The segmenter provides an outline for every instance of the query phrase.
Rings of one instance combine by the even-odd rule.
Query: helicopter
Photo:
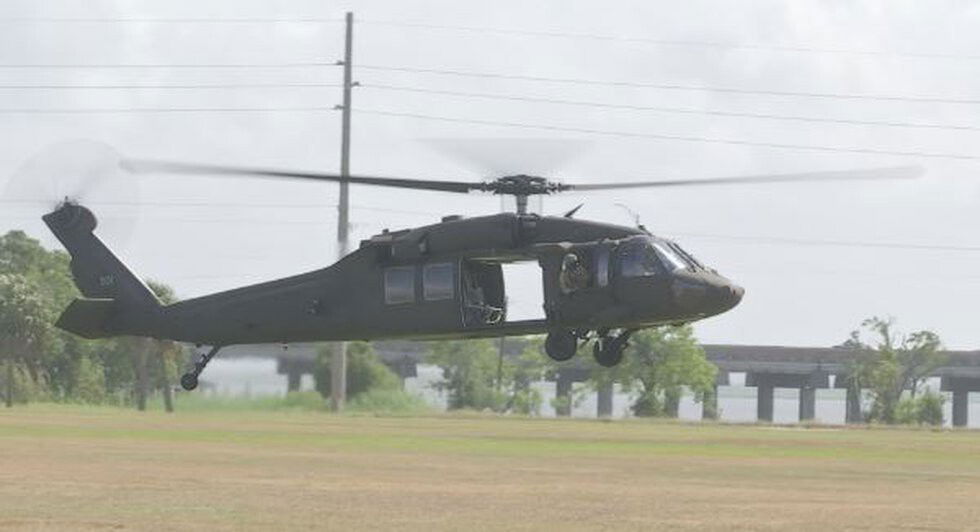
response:
[[[655,235],[641,225],[631,227],[574,218],[581,205],[559,217],[528,213],[528,198],[567,192],[587,192],[617,189],[849,180],[914,178],[921,174],[919,166],[717,178],[585,184],[570,184],[522,173],[484,181],[444,181],[152,161],[126,160],[127,169],[145,173],[199,173],[311,180],[456,193],[482,192],[515,197],[516,211],[472,217],[446,215],[439,223],[402,230],[386,230],[360,242],[359,247],[327,268],[163,305],[150,290],[95,234],[98,222],[92,210],[68,198],[42,219],[70,254],[73,279],[83,297],[72,301],[55,324],[60,328],[89,339],[126,335],[151,337],[210,347],[181,379],[183,389],[196,389],[199,376],[219,350],[230,345],[392,339],[438,340],[545,334],[545,354],[557,362],[568,361],[589,341],[597,364],[609,368],[622,361],[631,334],[645,328],[689,323],[726,312],[739,304],[745,289],[704,264],[673,240]],[[544,318],[508,321],[503,264],[536,261],[541,267]]]

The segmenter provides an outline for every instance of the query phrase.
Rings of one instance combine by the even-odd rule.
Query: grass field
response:
[[[423,529],[427,530],[650,529],[980,529],[980,433],[916,430],[817,429],[683,424],[666,422],[523,419],[471,416],[392,417],[336,416],[318,412],[284,411],[198,410],[173,414],[75,406],[39,405],[0,411],[0,528],[56,529],[151,528],[209,529]]]

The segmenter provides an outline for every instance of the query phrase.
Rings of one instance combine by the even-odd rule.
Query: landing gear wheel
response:
[[[628,345],[628,340],[629,334],[624,334],[613,338],[605,337],[596,340],[593,346],[593,355],[595,360],[600,366],[608,368],[616,366],[623,360],[625,350]]]
[[[181,385],[184,390],[191,391],[195,389],[198,385],[198,376],[192,373],[185,373],[180,380]]]
[[[223,346],[215,345],[196,362],[193,369],[182,375],[180,382],[183,389],[191,391],[197,388],[198,384],[199,376],[209,363]]]
[[[548,334],[545,343],[545,350],[548,356],[553,360],[560,362],[566,361],[570,359],[576,354],[578,346],[578,339],[572,331],[555,331]]]

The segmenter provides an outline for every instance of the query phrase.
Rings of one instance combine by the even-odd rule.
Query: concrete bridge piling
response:
[[[702,413],[704,419],[718,418],[717,389],[730,384],[730,373],[745,374],[745,385],[757,388],[757,420],[772,421],[774,412],[774,394],[776,388],[794,388],[799,390],[799,419],[803,422],[815,419],[817,389],[846,389],[845,419],[847,423],[862,423],[861,391],[850,386],[847,369],[855,353],[843,348],[823,348],[704,344],[707,358],[719,368],[714,391],[705,395]],[[969,421],[969,393],[980,392],[980,351],[946,351],[946,363],[931,375],[941,379],[941,390],[952,394],[952,424],[957,427],[967,426]],[[287,376],[288,390],[299,390],[301,375],[312,373],[316,356],[315,345],[293,345],[286,351],[277,346],[239,346],[226,349],[221,356],[248,356],[275,357],[278,361],[278,372]],[[417,365],[423,362],[425,344],[409,342],[378,342],[374,347],[384,362],[403,379],[417,376]],[[575,382],[588,381],[591,370],[583,354],[564,364],[553,375],[558,403],[557,416],[571,415],[572,388]],[[608,382],[597,389],[597,417],[607,417],[614,414],[614,385]],[[517,356],[518,342],[513,342],[515,351],[504,356]]]

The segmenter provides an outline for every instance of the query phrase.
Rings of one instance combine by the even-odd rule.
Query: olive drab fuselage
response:
[[[742,290],[694,259],[674,243],[651,235],[644,230],[570,218],[508,213],[469,218],[448,217],[436,224],[402,231],[386,231],[362,242],[359,248],[326,269],[151,308],[121,294],[114,298],[112,290],[94,289],[95,301],[79,300],[72,305],[86,308],[84,318],[64,314],[61,321],[68,329],[90,337],[133,334],[211,345],[403,338],[426,339],[488,337],[542,333],[557,330],[593,331],[617,329],[635,329],[662,324],[688,322],[723,312],[738,303]],[[507,321],[507,293],[518,288],[505,286],[502,264],[534,260],[541,266],[545,319]],[[84,217],[57,211],[44,218],[78,261],[91,254],[86,249],[102,245],[95,236],[85,236],[94,229],[94,217],[85,207],[69,204],[61,209],[81,209]],[[125,267],[120,263],[101,273],[107,280],[118,270],[125,277]],[[101,272],[97,260],[83,269],[91,276]],[[73,219],[85,219],[86,227],[72,227]],[[577,272],[566,271],[577,262]]]

